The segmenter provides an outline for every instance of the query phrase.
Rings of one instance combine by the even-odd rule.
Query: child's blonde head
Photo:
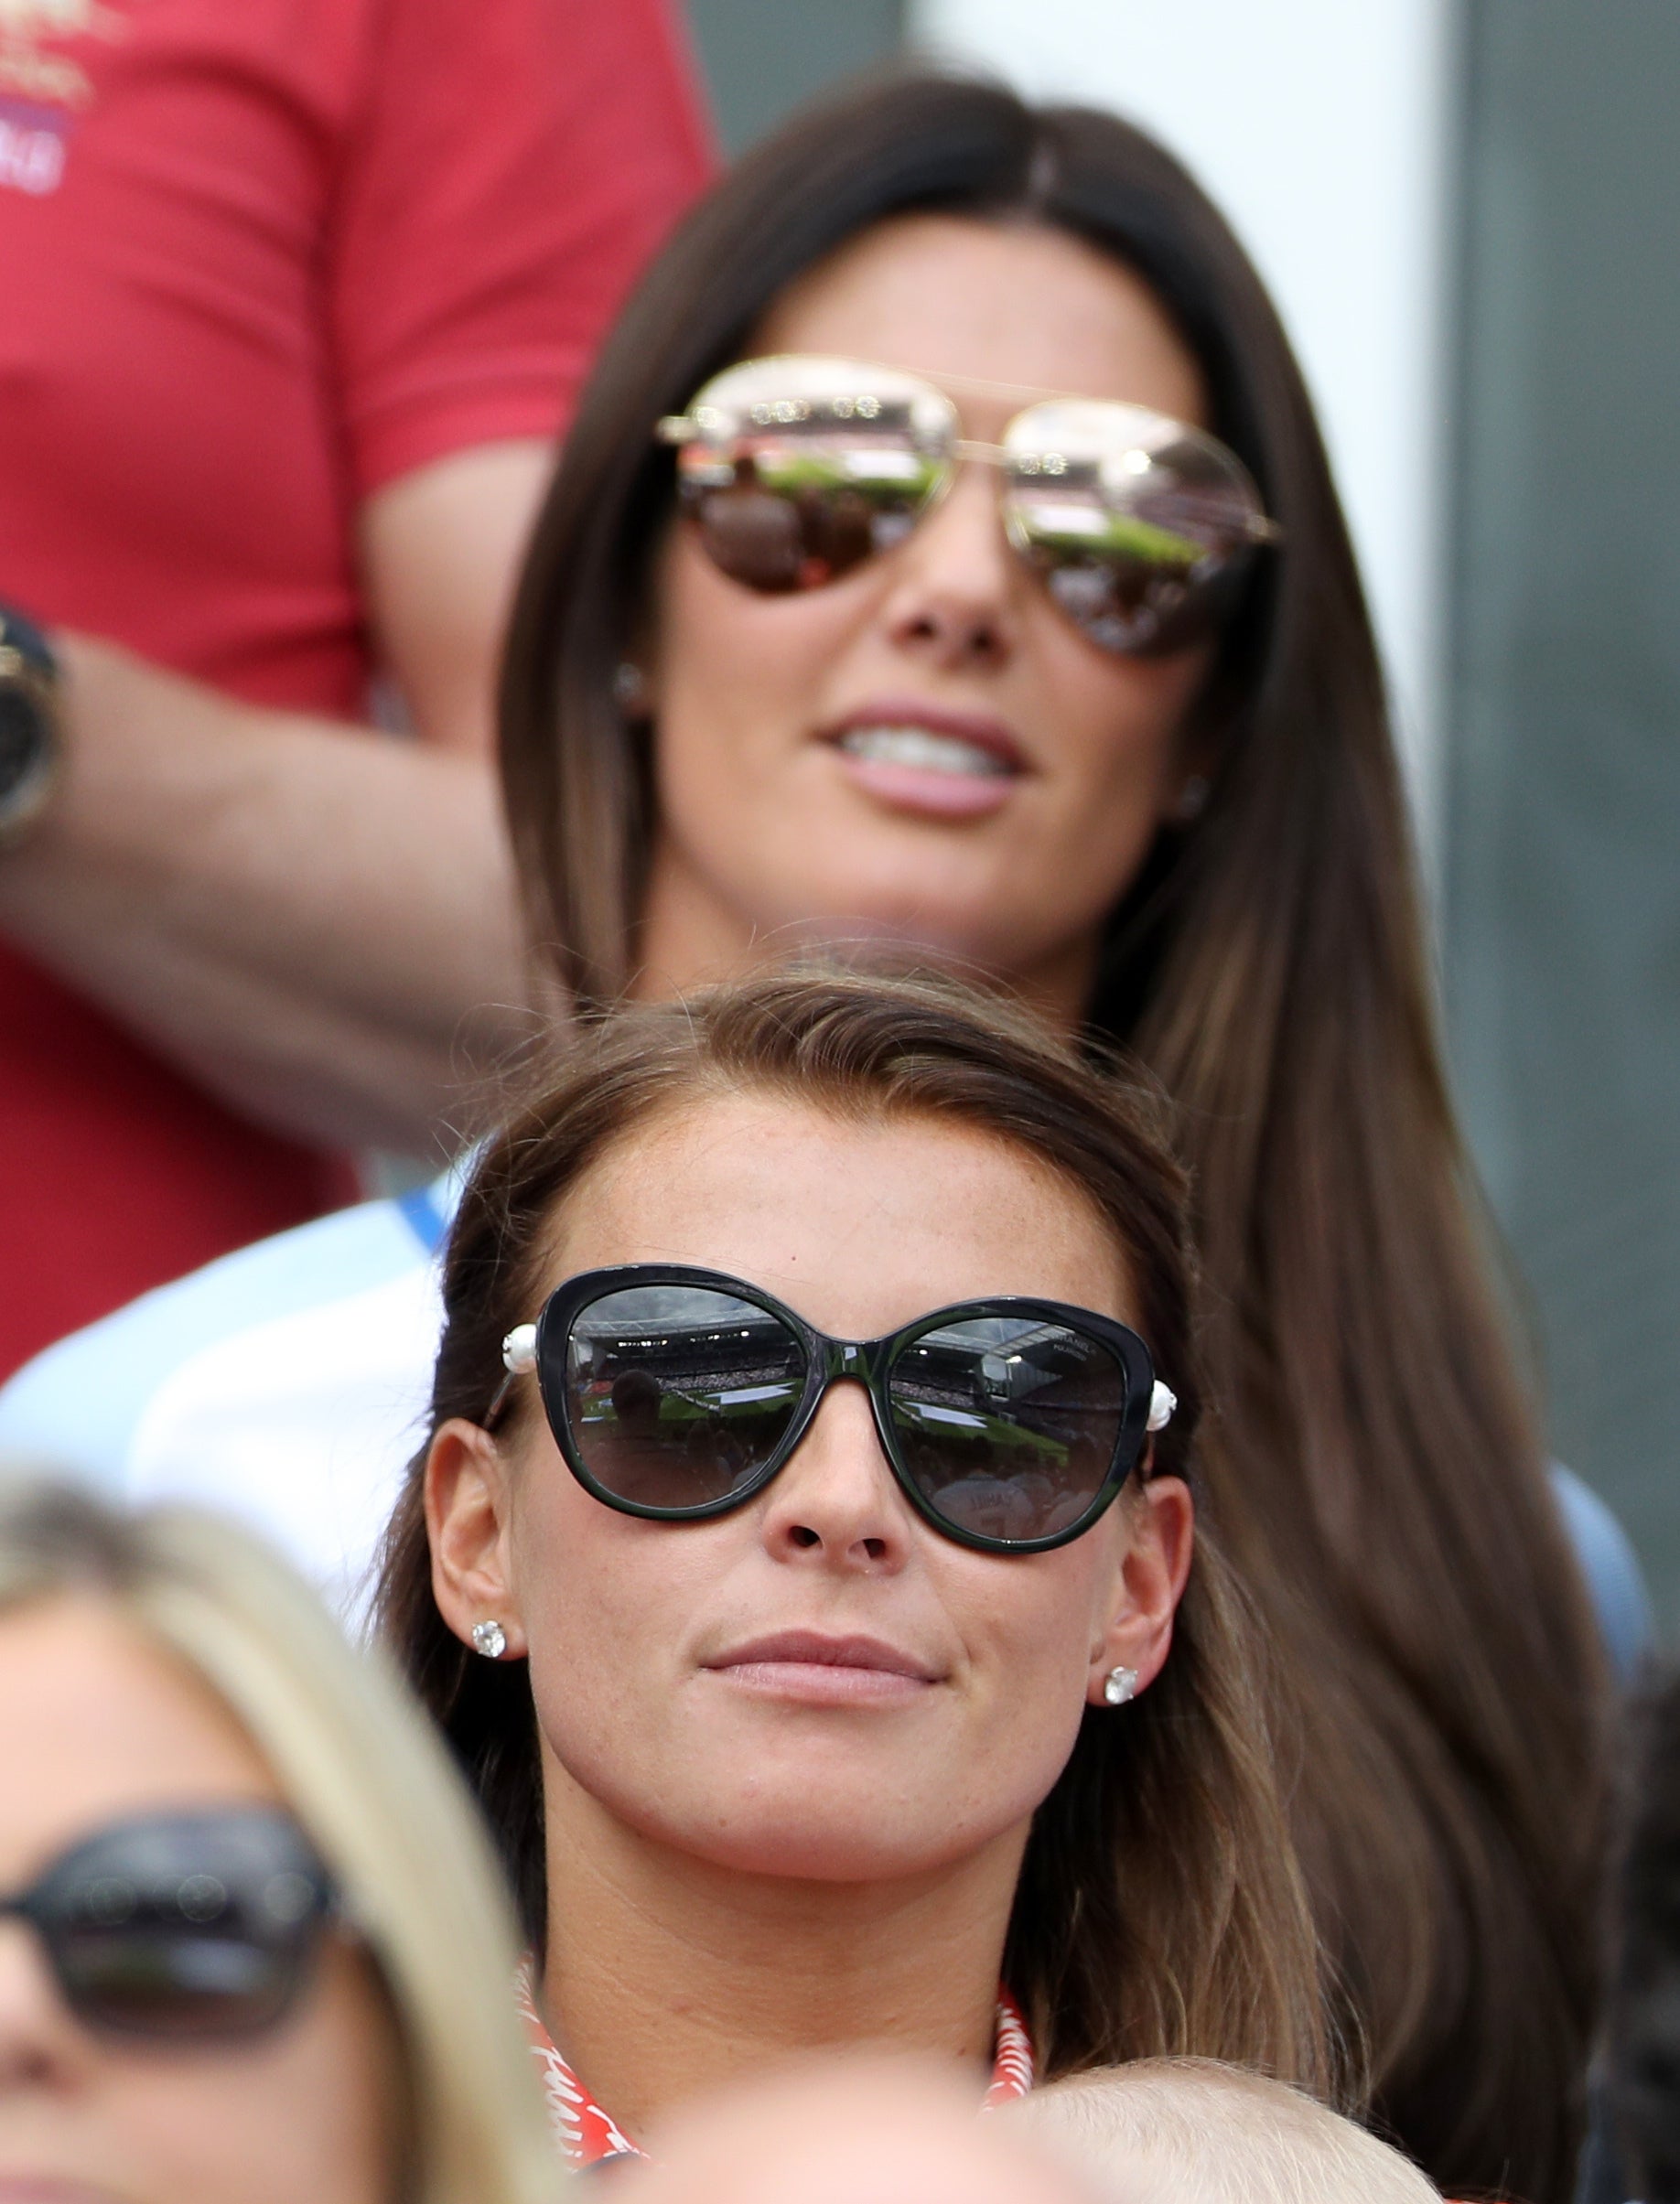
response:
[[[1438,2191],[1408,2161],[1362,2129],[1295,2089],[1243,2069],[1202,2059],[1163,2058],[1082,2074],[1047,2086],[1008,2110],[1007,2118],[1028,2123],[1043,2142],[1082,2171],[1104,2204],[1438,2204]]]

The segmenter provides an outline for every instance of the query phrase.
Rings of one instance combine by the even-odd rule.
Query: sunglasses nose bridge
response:
[[[887,1341],[856,1342],[827,1339],[823,1393],[838,1381],[857,1383],[868,1398],[870,1413],[882,1458],[896,1483],[903,1484],[890,1435],[890,1409],[887,1395]]]
[[[1000,470],[1007,462],[1009,454],[1004,446],[982,440],[958,437],[948,446],[953,463],[970,463]]]
[[[822,1363],[822,1382],[814,1408],[835,1382],[854,1382],[870,1391],[870,1364],[866,1347],[857,1342],[826,1339],[823,1342]]]

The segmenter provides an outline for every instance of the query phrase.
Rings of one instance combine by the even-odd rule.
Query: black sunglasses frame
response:
[[[1154,1378],[1149,1349],[1131,1328],[1090,1310],[1056,1301],[1018,1296],[987,1297],[941,1307],[891,1334],[869,1341],[845,1341],[825,1335],[764,1289],[727,1274],[696,1267],[634,1264],[588,1271],[564,1282],[546,1300],[536,1325],[536,1376],[548,1425],[572,1474],[591,1496],[619,1513],[663,1522],[703,1521],[735,1511],[765,1489],[796,1451],[830,1386],[842,1381],[860,1383],[868,1394],[877,1437],[895,1480],[918,1515],[940,1534],[974,1550],[1007,1556],[1046,1552],[1070,1543],[1091,1529],[1120,1493],[1144,1450]],[[586,1308],[612,1292],[662,1285],[688,1286],[727,1296],[765,1311],[785,1328],[805,1354],[805,1377],[801,1399],[781,1441],[750,1478],[720,1499],[676,1510],[629,1500],[605,1489],[590,1470],[566,1415],[566,1361],[572,1326]],[[1111,1463],[1090,1505],[1072,1523],[1039,1539],[1013,1540],[964,1529],[941,1515],[919,1489],[898,1447],[888,1386],[899,1355],[922,1337],[954,1321],[983,1316],[1018,1317],[1054,1323],[1093,1341],[1115,1357],[1125,1380],[1125,1401]]]
[[[186,2048],[260,2038],[283,2023],[310,1976],[322,1938],[342,1913],[331,1879],[293,1817],[282,1809],[255,1805],[127,1817],[79,1839],[48,1863],[29,1887],[0,1895],[0,1919],[17,1918],[35,1931],[61,1999],[79,2024],[96,2036]],[[78,1977],[73,1942],[80,1930],[119,1939],[127,1929],[137,1943],[178,1934],[185,1941],[214,1942],[208,1907],[218,1900],[238,1898],[236,1941],[261,1950],[280,1964],[272,1995],[253,2016],[183,2027],[118,2017]],[[281,1877],[302,1887],[287,1892],[288,1906],[276,1915],[271,1893]],[[178,1843],[186,1855],[160,1873],[160,1857]],[[178,2006],[190,2012],[194,1993],[186,1986],[172,1994]],[[263,1879],[260,1891],[245,1886],[240,1869]]]

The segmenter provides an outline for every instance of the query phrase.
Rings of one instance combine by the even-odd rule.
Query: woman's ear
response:
[[[1123,1527],[1125,1543],[1114,1576],[1106,1610],[1098,1614],[1087,1685],[1087,1701],[1093,1705],[1111,1704],[1105,1687],[1115,1671],[1130,1672],[1126,1698],[1147,1688],[1163,1667],[1170,1648],[1174,1616],[1189,1575],[1194,1547],[1194,1504],[1188,1486],[1179,1478],[1162,1475],[1141,1484],[1129,1502],[1129,1521]]]
[[[1182,830],[1196,822],[1207,804],[1225,753],[1229,700],[1219,694],[1221,684],[1216,670],[1207,674],[1179,733],[1175,750],[1163,824]],[[1214,664],[1210,646],[1202,646],[1208,652],[1208,669]]]
[[[447,1626],[464,1643],[472,1644],[473,1625],[493,1622],[501,1627],[508,1656],[522,1657],[529,1649],[513,1592],[508,1554],[509,1489],[505,1465],[493,1439],[479,1425],[454,1417],[442,1425],[430,1445],[425,1471],[424,1493],[435,1600]]]
[[[627,725],[646,729],[657,716],[660,704],[660,655],[658,633],[653,607],[646,603],[638,609],[626,649],[614,672],[614,700]],[[673,517],[672,533],[674,538],[677,527]]]

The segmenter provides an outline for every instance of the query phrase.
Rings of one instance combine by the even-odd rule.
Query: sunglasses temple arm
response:
[[[534,1371],[536,1364],[536,1326],[526,1324],[515,1328],[505,1336],[502,1344],[502,1360],[506,1374],[499,1385],[487,1410],[480,1428],[492,1430],[505,1405],[516,1378]]]

